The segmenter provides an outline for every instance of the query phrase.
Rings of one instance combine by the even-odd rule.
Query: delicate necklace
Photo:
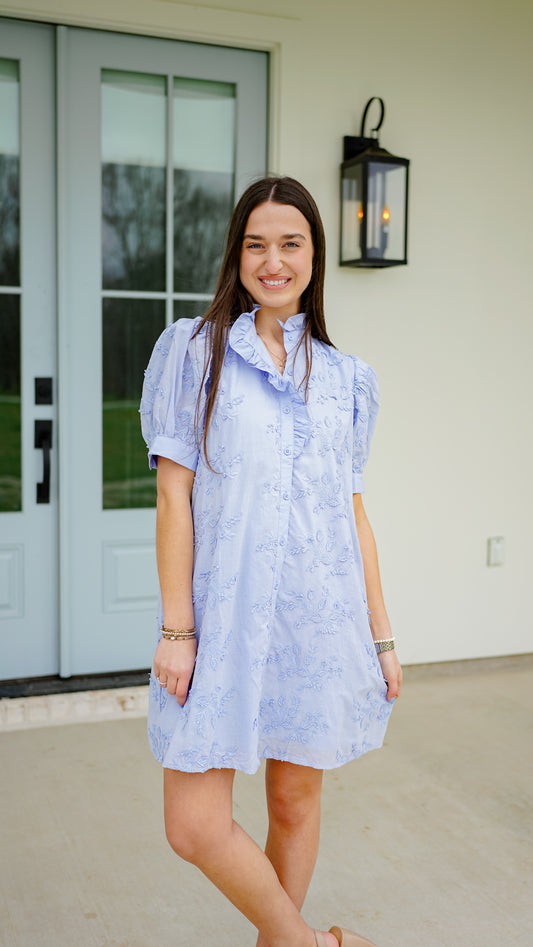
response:
[[[272,351],[272,350],[268,345],[265,339],[261,334],[257,333],[259,337],[262,341],[273,360],[280,373],[283,374],[286,365],[287,357],[287,352],[284,357],[281,357]]]

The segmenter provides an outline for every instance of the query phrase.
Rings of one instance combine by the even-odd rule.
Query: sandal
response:
[[[365,938],[350,931],[335,926],[330,929],[329,933],[333,933],[339,943],[339,947],[377,947],[374,944]],[[317,947],[327,947],[324,936],[321,931],[315,930],[315,936]]]
[[[340,947],[377,947],[374,943],[363,937],[353,932],[334,926],[331,927],[329,932],[333,934],[338,940]],[[318,947],[322,947],[324,946],[319,944]]]

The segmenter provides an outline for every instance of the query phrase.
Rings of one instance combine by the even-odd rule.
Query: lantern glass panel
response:
[[[405,256],[405,223],[407,172],[405,165],[369,161],[368,169],[367,237],[367,259],[402,260]]]
[[[363,168],[361,164],[357,164],[352,167],[344,169],[342,180],[342,228],[341,251],[342,255],[341,262],[353,261],[361,258],[361,226],[363,215],[362,195],[363,189]]]

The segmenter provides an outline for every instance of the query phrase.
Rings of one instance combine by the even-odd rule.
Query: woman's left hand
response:
[[[384,678],[387,683],[387,699],[390,703],[400,695],[402,680],[402,669],[395,651],[384,651],[378,654],[378,658]]]

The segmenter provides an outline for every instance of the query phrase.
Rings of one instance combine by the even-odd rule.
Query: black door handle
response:
[[[43,450],[43,478],[42,482],[36,484],[36,502],[39,504],[50,502],[50,454],[52,443],[52,420],[35,420],[35,426],[34,447]]]

